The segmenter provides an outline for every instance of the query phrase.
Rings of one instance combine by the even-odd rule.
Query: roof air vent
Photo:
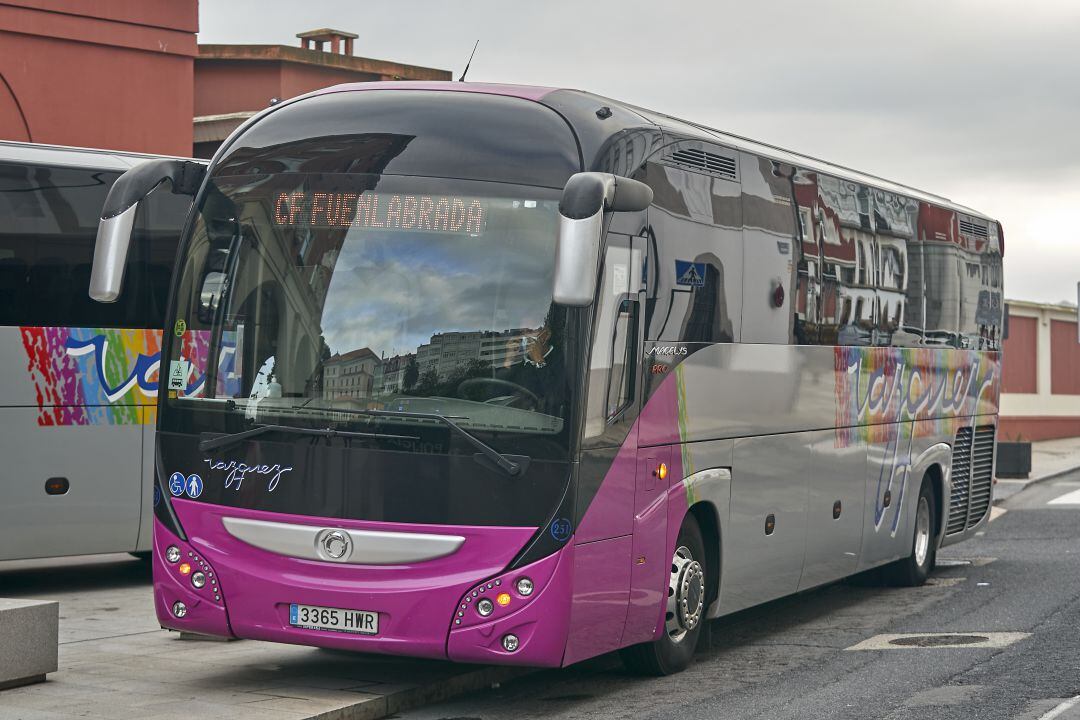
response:
[[[737,182],[737,164],[734,158],[707,151],[699,148],[687,147],[682,147],[670,153],[668,160],[672,163],[686,169]]]
[[[989,235],[988,226],[984,223],[960,219],[959,222],[960,233],[967,235],[986,239]]]

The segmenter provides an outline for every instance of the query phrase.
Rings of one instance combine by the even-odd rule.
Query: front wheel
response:
[[[938,510],[930,478],[926,476],[923,480],[917,502],[910,556],[885,567],[885,577],[889,584],[903,586],[920,586],[925,583],[934,565],[936,555],[934,527],[936,527]]]
[[[693,515],[687,514],[680,529],[672,559],[666,603],[664,632],[657,640],[623,649],[621,655],[625,664],[631,671],[641,674],[660,676],[679,672],[689,665],[703,628],[706,600],[705,549],[700,529]]]

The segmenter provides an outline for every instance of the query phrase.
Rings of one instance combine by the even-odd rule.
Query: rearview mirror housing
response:
[[[170,182],[173,193],[195,195],[205,176],[207,165],[199,162],[171,159],[159,159],[144,162],[127,171],[117,179],[110,189],[103,208],[97,231],[89,294],[95,301],[107,303],[115,302],[121,294],[125,267],[139,202],[166,180]]]
[[[553,298],[556,303],[567,306],[582,307],[590,305],[595,297],[598,266],[602,243],[605,212],[641,212],[651,204],[653,197],[652,188],[638,181],[606,173],[585,172],[572,175],[567,182],[559,206],[559,225],[553,283]]]

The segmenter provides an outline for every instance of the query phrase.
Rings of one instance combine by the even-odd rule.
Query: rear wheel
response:
[[[667,594],[664,632],[658,640],[622,649],[621,654],[624,662],[629,669],[640,674],[661,676],[676,673],[686,668],[691,660],[703,628],[706,600],[705,549],[700,529],[693,515],[687,514],[680,529],[672,559]]]
[[[910,555],[884,568],[886,581],[890,584],[904,586],[919,586],[925,583],[934,565],[936,554],[934,529],[937,523],[937,508],[930,477],[924,477],[917,502]]]

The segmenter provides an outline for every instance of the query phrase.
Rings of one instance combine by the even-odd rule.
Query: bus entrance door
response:
[[[657,627],[663,624],[669,573],[670,553],[667,543],[667,494],[669,479],[666,469],[671,464],[671,446],[639,449],[635,493],[631,585],[629,605],[623,640],[624,645],[653,640]]]

